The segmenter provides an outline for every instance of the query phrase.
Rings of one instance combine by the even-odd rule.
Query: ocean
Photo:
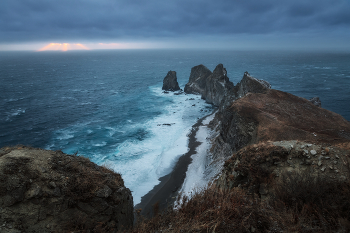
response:
[[[274,89],[282,90],[307,99],[317,96],[322,100],[322,107],[340,114],[346,119],[350,121],[350,53],[274,51],[174,50],[97,50],[95,51],[40,52],[0,52],[0,147],[19,144],[53,150],[61,150],[66,153],[85,156],[100,165],[104,165],[122,174],[126,186],[133,192],[134,204],[138,204],[143,196],[159,183],[158,179],[171,171],[179,157],[188,151],[187,138],[192,126],[199,119],[213,112],[214,108],[196,95],[176,95],[162,92],[162,81],[170,69],[176,71],[181,89],[187,83],[192,67],[201,64],[212,70],[221,62],[227,70],[229,79],[235,84],[241,80],[246,70],[254,77],[268,81]]]

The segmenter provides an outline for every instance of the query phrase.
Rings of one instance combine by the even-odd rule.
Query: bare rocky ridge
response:
[[[265,141],[296,140],[312,142],[333,143],[337,143],[346,141],[350,139],[350,124],[340,115],[316,106],[306,99],[298,97],[288,93],[271,89],[264,93],[250,93],[235,101],[230,106],[223,110],[218,112],[212,123],[212,128],[216,127],[217,135],[213,140],[212,152],[214,156],[222,158],[230,155],[247,145]]]
[[[176,91],[180,90],[179,83],[178,85],[176,73],[175,71],[169,71],[163,81],[163,85],[162,90],[169,91]]]
[[[125,187],[121,176],[106,168],[97,165],[91,162],[86,158],[65,154],[59,151],[51,151],[18,146],[20,147],[4,148],[0,149],[0,232],[67,232],[85,230],[91,230],[103,232],[108,231],[115,231],[131,227],[133,223],[133,200],[130,190]]]

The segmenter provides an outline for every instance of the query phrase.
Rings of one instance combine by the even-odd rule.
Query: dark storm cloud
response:
[[[350,4],[348,0],[320,0],[316,1],[304,0],[290,0],[286,1],[268,0],[263,1],[243,0],[149,0],[64,0],[57,1],[49,0],[0,0],[0,42],[18,42],[22,41],[92,39],[100,40],[113,39],[138,39],[162,37],[170,37],[218,35],[255,34],[282,33],[307,33],[312,30],[327,33],[337,30],[350,31]]]

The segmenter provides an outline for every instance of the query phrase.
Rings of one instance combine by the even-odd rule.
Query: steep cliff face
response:
[[[184,89],[185,93],[190,94],[199,94],[203,95],[205,92],[206,87],[206,83],[207,79],[212,73],[208,68],[203,65],[199,65],[192,68],[191,71],[189,79],[189,82],[186,84]]]
[[[162,90],[169,91],[176,91],[180,90],[179,83],[178,85],[176,73],[175,71],[169,71],[163,81],[163,85]]]
[[[228,158],[235,151],[236,151],[255,140],[256,134],[256,128],[257,122],[251,118],[242,118],[234,111],[230,111],[229,108],[233,102],[249,93],[265,93],[272,87],[269,83],[263,80],[259,80],[249,75],[249,73],[245,72],[241,81],[236,86],[231,82],[227,76],[227,71],[222,64],[216,66],[212,74],[205,66],[201,65],[192,68],[189,81],[186,85],[185,90],[186,93],[199,94],[209,103],[219,106],[219,110],[211,124],[211,126],[217,132],[212,137],[212,142],[211,154],[216,161],[222,161]]]
[[[233,83],[229,81],[229,79],[227,76],[227,72],[225,68],[224,68],[222,64],[218,64],[220,65],[217,65],[212,74],[207,78],[204,93],[202,94],[202,98],[206,100],[207,102],[215,105],[218,106],[220,105],[222,101],[234,87]]]
[[[23,147],[1,148],[0,151],[0,232],[68,232],[73,231],[96,230],[104,231],[115,230],[131,227],[133,223],[133,200],[130,190],[125,187],[121,176],[106,168],[98,166],[87,159],[82,157],[67,155],[59,151],[57,152]]]
[[[216,66],[212,74],[205,66],[201,65],[193,67],[191,70],[189,81],[186,85],[184,91],[189,94],[200,94],[207,102],[220,107],[221,110],[226,107],[233,101],[237,99],[242,97],[249,92],[254,93],[263,93],[270,89],[271,85],[267,82],[263,80],[259,80],[249,75],[246,71],[241,81],[236,86],[231,82],[227,76],[227,72],[223,65],[220,64]]]

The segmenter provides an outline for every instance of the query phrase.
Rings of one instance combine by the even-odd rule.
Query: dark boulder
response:
[[[169,71],[167,75],[166,76],[163,81],[163,85],[162,90],[169,91],[176,91],[180,90],[179,83],[178,85],[176,73],[175,71]]]
[[[321,107],[321,101],[319,97],[314,97],[309,100],[309,101],[315,105],[319,107]]]

